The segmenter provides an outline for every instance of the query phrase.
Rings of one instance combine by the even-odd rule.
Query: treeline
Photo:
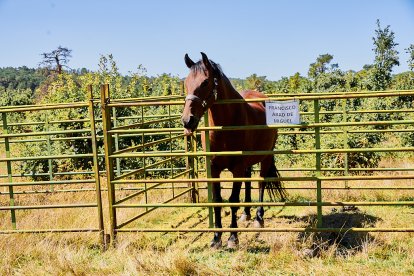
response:
[[[0,68],[0,106],[27,105],[41,103],[50,103],[86,101],[86,91],[88,86],[92,85],[97,88],[104,83],[110,83],[113,98],[142,97],[177,94],[183,93],[181,86],[180,79],[169,74],[163,74],[153,77],[147,76],[145,68],[139,66],[136,72],[126,75],[121,75],[112,54],[107,56],[101,56],[99,63],[99,70],[95,72],[86,69],[68,70],[63,71],[59,74],[49,68],[39,68],[35,69],[26,67],[12,68],[13,67]],[[100,97],[96,93],[95,97]]]

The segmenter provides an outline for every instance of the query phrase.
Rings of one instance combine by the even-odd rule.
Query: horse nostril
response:
[[[195,121],[196,121],[194,117],[194,116],[191,115],[188,120],[185,120],[183,117],[182,120],[183,126],[188,129],[192,129],[194,126]]]
[[[188,124],[189,126],[193,126],[195,121],[195,120],[194,116],[190,116],[190,118]]]

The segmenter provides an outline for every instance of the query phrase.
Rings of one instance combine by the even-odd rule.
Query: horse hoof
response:
[[[239,222],[246,222],[250,220],[251,219],[251,215],[248,215],[243,213],[239,219]]]
[[[217,250],[221,248],[222,246],[222,242],[221,240],[215,241],[217,240],[213,240],[212,242],[211,240],[210,247],[212,249]]]
[[[255,221],[254,219],[253,227],[256,228],[264,228],[264,223],[263,219],[262,221],[260,221],[256,219]]]
[[[235,239],[229,239],[227,242],[227,247],[230,249],[237,249],[239,244],[239,242],[237,238]]]

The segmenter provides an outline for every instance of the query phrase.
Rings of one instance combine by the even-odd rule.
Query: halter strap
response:
[[[205,100],[203,100],[199,97],[193,94],[187,95],[185,99],[185,101],[189,101],[188,100],[197,102],[201,103],[202,107],[205,108],[207,107],[208,103],[210,100],[210,98],[214,96],[214,101],[218,100],[217,99],[217,89],[218,83],[217,78],[214,78],[214,86],[213,90]]]

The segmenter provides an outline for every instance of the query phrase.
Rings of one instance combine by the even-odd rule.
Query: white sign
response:
[[[285,124],[300,124],[299,105],[299,100],[289,100],[287,101],[265,101],[266,117],[266,125]]]

